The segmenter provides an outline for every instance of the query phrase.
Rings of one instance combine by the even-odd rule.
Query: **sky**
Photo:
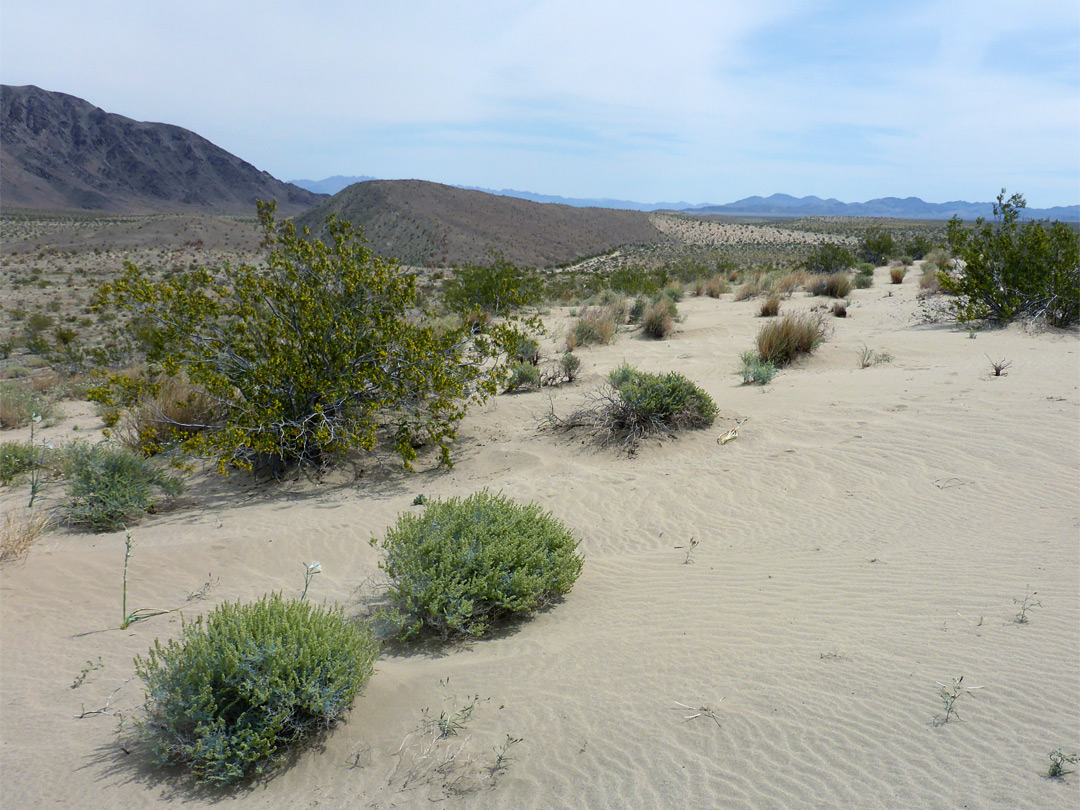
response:
[[[580,197],[602,197],[649,202],[723,203],[776,192],[857,201],[886,196],[918,196],[929,202],[993,200],[1002,187],[1025,194],[1029,207],[1080,204],[1080,6],[1073,0],[910,0],[653,0],[396,0],[157,2],[118,0],[4,0],[0,9],[0,82],[64,92],[136,120],[165,122],[188,128],[280,179],[365,175]]]

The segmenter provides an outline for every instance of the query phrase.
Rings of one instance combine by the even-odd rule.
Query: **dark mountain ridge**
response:
[[[29,86],[0,86],[0,201],[4,206],[52,210],[78,209],[123,213],[149,213],[187,211],[253,214],[256,199],[277,199],[280,213],[295,214],[317,204],[324,197],[280,181],[189,130],[168,124],[140,122],[107,112],[77,97]]]

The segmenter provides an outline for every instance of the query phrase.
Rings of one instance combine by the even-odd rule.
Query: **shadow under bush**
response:
[[[576,552],[578,541],[562,523],[535,504],[521,505],[506,497],[483,490],[463,499],[453,498],[428,502],[422,514],[403,513],[381,542],[373,538],[371,544],[382,548],[386,555],[380,566],[390,578],[389,597],[393,608],[380,614],[404,640],[426,629],[442,637],[460,636],[483,637],[499,619],[524,616],[568,592],[582,570],[583,558]]]
[[[146,685],[146,716],[138,730],[160,764],[189,766],[197,780],[223,786],[261,775],[278,765],[288,748],[326,733],[344,713],[372,673],[378,650],[369,629],[347,621],[339,608],[323,609],[299,600],[284,601],[278,593],[252,603],[223,603],[207,616],[184,625],[181,640],[162,645],[158,640],[145,658],[136,658],[136,672]]]

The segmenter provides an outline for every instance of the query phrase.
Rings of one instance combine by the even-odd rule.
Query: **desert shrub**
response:
[[[46,424],[51,423],[57,416],[56,404],[51,398],[35,391],[29,384],[23,382],[5,381],[0,383],[0,428],[10,429],[27,426],[35,415],[41,417]]]
[[[400,638],[408,638],[426,629],[444,637],[456,635],[482,637],[502,618],[524,616],[568,592],[581,572],[583,559],[576,551],[578,542],[563,524],[535,504],[521,505],[502,495],[483,490],[463,499],[430,500],[421,515],[404,513],[381,541],[371,540],[387,554],[380,565],[389,578],[392,609],[384,614]]]
[[[665,298],[676,304],[684,299],[684,291],[682,286],[677,284],[672,284],[665,287],[661,292],[661,297]]]
[[[914,263],[914,258],[909,255],[905,254],[900,256],[896,259],[900,264],[906,267],[911,267]]]
[[[657,433],[672,434],[677,430],[707,427],[716,419],[717,408],[709,395],[682,375],[674,372],[662,375],[648,373],[624,364],[610,372],[607,386],[591,396],[585,406],[562,418],[550,413],[545,420],[545,426],[557,430],[585,430],[602,446],[615,443],[632,455],[642,440]]]
[[[232,464],[276,473],[290,464],[326,465],[355,450],[373,452],[382,438],[389,436],[406,465],[415,458],[418,444],[436,444],[446,464],[457,426],[468,406],[497,392],[505,342],[517,329],[505,319],[485,327],[482,335],[463,329],[438,333],[413,317],[417,294],[415,274],[373,254],[349,224],[329,218],[330,244],[297,233],[291,222],[275,225],[273,205],[259,205],[259,216],[271,250],[265,267],[227,266],[224,281],[216,283],[207,270],[183,271],[156,283],[132,265],[123,277],[99,290],[99,305],[129,310],[153,324],[154,340],[149,342],[147,376],[134,382],[118,375],[92,394],[105,404],[138,401],[153,395],[151,380],[183,374],[192,387],[220,407],[220,424],[183,439],[184,450],[216,458],[222,472]],[[500,311],[510,304],[497,296],[493,305]]]
[[[61,454],[61,466],[68,483],[68,497],[62,511],[70,523],[86,527],[95,532],[110,531],[122,528],[129,521],[152,510],[155,505],[155,490],[169,497],[177,495],[182,491],[181,479],[152,466],[147,459],[123,447],[102,443],[74,442],[65,446]]]
[[[539,364],[541,359],[540,348],[537,340],[524,334],[514,336],[507,344],[507,353],[511,363],[527,363],[535,366]]]
[[[924,261],[937,270],[945,271],[953,267],[953,258],[951,252],[944,248],[936,248],[924,256]]]
[[[528,362],[518,362],[511,369],[505,389],[506,393],[522,390],[537,389],[541,386],[541,373],[538,366]]]
[[[853,282],[851,276],[845,272],[820,276],[812,281],[810,285],[810,290],[813,295],[820,296],[826,296],[834,298],[846,298],[850,293],[853,287]]]
[[[990,224],[980,217],[969,231],[956,216],[947,225],[948,246],[964,267],[956,276],[942,272],[939,278],[942,289],[955,296],[954,310],[958,321],[989,320],[1004,324],[1018,317],[1043,318],[1053,326],[1068,326],[1080,320],[1080,234],[1062,222],[1020,221],[1020,212],[1026,205],[1023,197],[1017,193],[1007,200],[1003,189],[993,207],[997,223]]]
[[[867,264],[860,265],[857,273],[854,278],[854,286],[858,289],[866,289],[872,287],[874,282],[874,273],[875,269],[872,265]]]
[[[900,265],[898,266],[893,266],[889,268],[889,273],[892,284],[901,284],[903,281],[907,273],[907,267]]]
[[[788,273],[775,279],[771,284],[769,290],[770,295],[774,295],[784,297],[789,297],[797,289],[808,282],[808,276],[804,271]]]
[[[762,360],[755,351],[747,351],[742,354],[741,359],[743,364],[741,373],[743,384],[754,384],[767,385],[774,377],[778,369],[773,362]]]
[[[666,280],[665,274],[649,270],[639,266],[631,266],[614,269],[608,277],[607,282],[611,289],[618,291],[631,296],[650,296],[658,294]]]
[[[566,352],[560,357],[558,365],[567,382],[573,382],[577,377],[581,364],[581,359],[569,352]]]
[[[778,368],[787,365],[800,355],[812,353],[825,338],[826,328],[820,315],[800,314],[789,313],[781,318],[768,322],[759,330],[756,340],[758,356],[764,361],[773,362]]]
[[[446,281],[443,286],[443,302],[450,311],[475,320],[478,313],[487,317],[507,315],[539,300],[541,296],[542,286],[539,276],[530,270],[519,267],[497,252],[493,252],[488,264],[467,264],[455,269],[453,278]]]
[[[824,243],[813,248],[802,265],[809,274],[830,274],[846,270],[855,263],[855,257],[850,251],[839,245],[831,243]]]
[[[47,513],[40,511],[20,510],[16,508],[7,508],[0,520],[0,563],[21,560],[37,540],[49,529],[51,521]]]
[[[904,246],[904,253],[916,260],[923,259],[930,251],[934,249],[934,244],[930,239],[922,235],[914,235]]]
[[[723,294],[727,292],[729,288],[727,280],[722,275],[715,275],[708,279],[705,283],[704,291],[707,296],[713,298],[718,298]]]
[[[42,462],[43,450],[42,446],[28,442],[9,442],[0,442],[0,482],[8,486],[20,476]]]
[[[645,311],[642,318],[642,326],[644,334],[655,339],[664,339],[674,331],[677,309],[674,301],[666,297],[661,297],[652,303]]]
[[[649,299],[643,296],[639,296],[633,300],[628,312],[628,319],[629,323],[639,323],[650,303]]]
[[[272,594],[250,604],[224,602],[207,615],[184,625],[180,639],[154,645],[145,658],[136,658],[136,672],[146,686],[145,717],[138,729],[161,764],[188,766],[198,781],[224,786],[269,773],[281,760],[289,748],[325,734],[346,711],[372,673],[378,650],[369,630],[345,619],[340,608],[326,609]]]
[[[574,324],[568,342],[568,348],[595,344],[606,345],[612,342],[617,330],[617,319],[615,309],[608,307],[584,307],[580,312],[578,318]]]
[[[831,312],[836,318],[847,318],[847,309],[845,303],[838,301],[832,305]]]
[[[761,305],[758,313],[760,317],[774,317],[779,313],[780,307],[780,297],[775,293],[771,293]]]
[[[928,262],[923,264],[923,269],[919,280],[920,296],[929,296],[939,294],[941,291],[940,281],[937,270]]]
[[[870,228],[861,237],[857,251],[858,258],[880,267],[892,256],[896,254],[897,248],[894,238],[889,232],[881,228]]]

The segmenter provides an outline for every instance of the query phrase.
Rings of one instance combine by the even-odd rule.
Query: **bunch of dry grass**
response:
[[[811,294],[818,296],[826,296],[834,298],[846,298],[851,292],[853,285],[850,275],[842,272],[817,277],[810,286]]]
[[[797,289],[808,283],[809,279],[809,275],[803,271],[796,271],[781,276],[773,281],[770,290],[770,295],[776,295],[784,297],[789,297]]]
[[[119,443],[131,450],[147,455],[159,453],[188,437],[219,423],[218,414],[213,401],[194,389],[184,380],[177,378],[166,378],[161,383],[155,395],[142,401],[139,405],[127,412],[115,431],[115,437]]]
[[[940,294],[941,290],[940,280],[936,266],[929,263],[924,263],[919,281],[920,292],[920,296],[930,296]]]
[[[811,354],[825,338],[827,331],[821,315],[801,314],[789,314],[782,318],[765,324],[758,333],[756,340],[758,355],[762,361],[772,362],[778,367],[786,366],[801,354]]]
[[[729,290],[728,281],[720,275],[716,275],[705,282],[704,291],[707,296],[713,298],[718,298]]]
[[[38,539],[47,531],[51,524],[51,520],[47,513],[40,511],[29,511],[16,508],[6,510],[0,524],[0,562],[7,562],[22,559]]]
[[[759,317],[774,317],[779,314],[780,306],[780,298],[775,292],[770,294],[760,306],[759,313]]]
[[[907,267],[900,265],[892,265],[889,270],[890,277],[892,284],[901,284],[903,281],[907,273]]]
[[[674,330],[677,311],[675,303],[669,298],[661,297],[652,303],[646,310],[642,318],[642,327],[645,334],[655,339],[663,339],[669,336]]]
[[[579,312],[579,316],[566,339],[566,347],[569,352],[579,346],[594,344],[606,345],[612,342],[624,309],[622,305],[611,305],[604,307],[585,307]]]
[[[847,309],[845,303],[838,301],[832,307],[831,311],[834,316],[838,318],[847,318]]]

